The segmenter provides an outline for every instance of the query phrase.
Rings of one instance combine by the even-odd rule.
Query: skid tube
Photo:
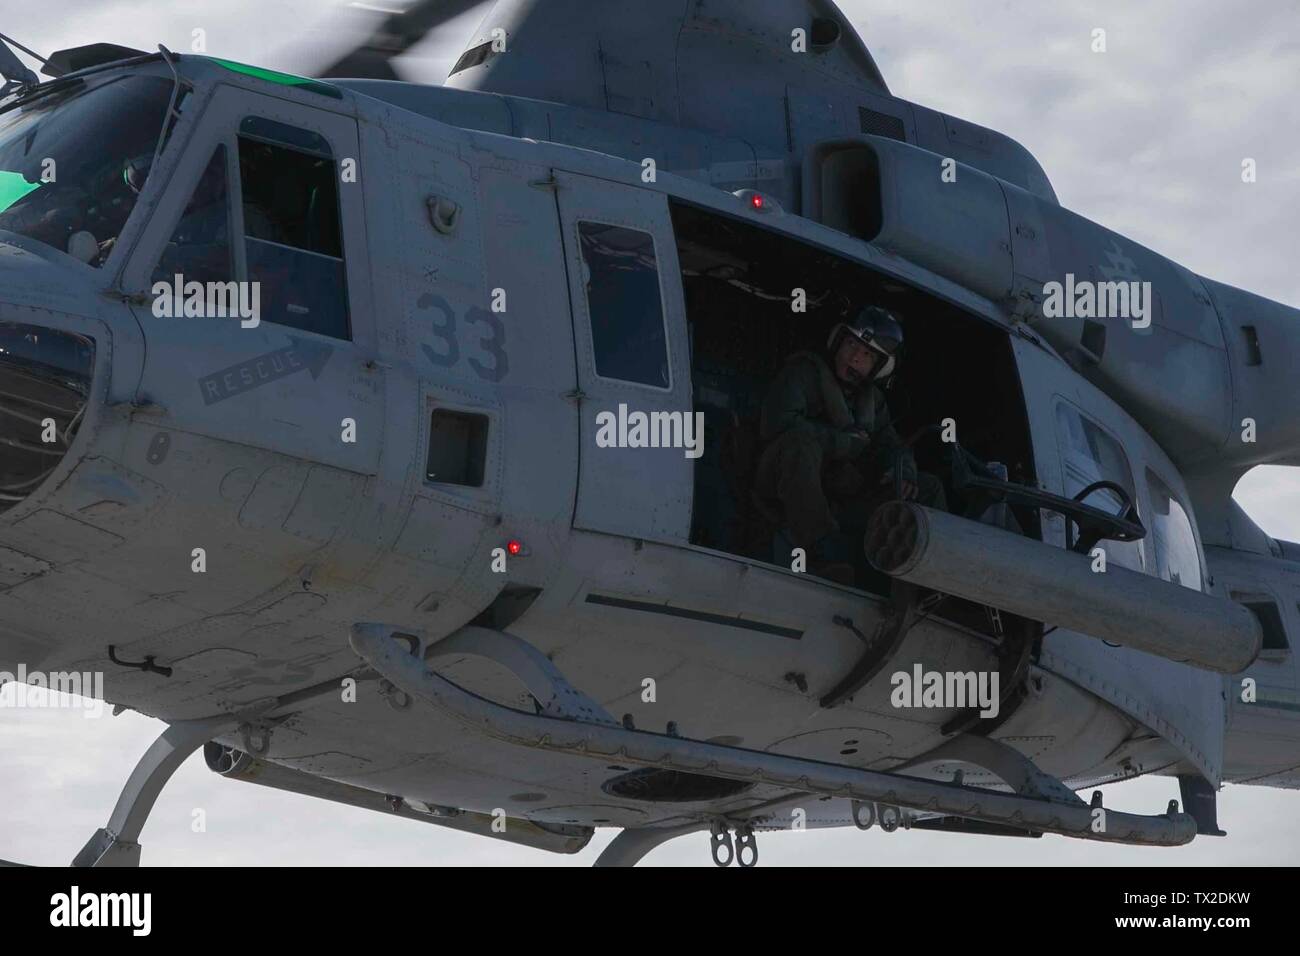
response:
[[[406,644],[393,638],[401,630],[381,624],[367,623],[352,626],[349,640],[353,650],[391,684],[473,729],[501,741],[535,749],[656,768],[702,774],[816,794],[881,804],[1096,841],[1138,845],[1173,846],[1190,843],[1196,835],[1195,821],[1172,800],[1165,814],[1148,816],[1105,810],[1075,797],[1073,801],[1023,796],[764,752],[629,729],[613,723],[525,713],[479,697],[428,669]]]

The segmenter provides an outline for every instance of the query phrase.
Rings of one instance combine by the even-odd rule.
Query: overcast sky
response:
[[[1204,275],[1300,307],[1300,105],[1300,23],[1295,0],[1164,0],[1044,3],[1038,0],[841,0],[896,95],[1007,133],[1028,147],[1043,164],[1063,205],[1141,242]],[[196,754],[181,768],[160,797],[142,837],[145,864],[589,864],[613,835],[602,830],[581,855],[560,857],[217,778]],[[131,767],[161,730],[161,723],[133,714],[89,720],[76,710],[21,710],[0,707],[0,857],[30,863],[65,864],[108,816]],[[1228,839],[1201,838],[1185,849],[1144,849],[1098,845],[1052,837],[1031,841],[874,830],[760,834],[763,864],[1202,864],[1295,864],[1300,846],[1300,794],[1231,785],[1220,794],[1219,819]],[[159,42],[185,52],[195,27],[205,29],[209,53],[304,72],[345,43],[327,24],[338,22],[339,8],[317,0],[46,0],[39,16],[0,18],[0,28],[40,52],[103,40],[152,50]],[[1259,468],[1241,481],[1235,496],[1266,532],[1300,541],[1300,481],[1286,468]],[[408,78],[439,83],[478,19],[473,15],[447,25],[423,44],[406,63]],[[1175,781],[1157,777],[1108,788],[1107,806],[1144,813],[1158,812],[1178,793]],[[708,864],[707,836],[696,834],[668,844],[647,857],[647,864]],[[1258,183],[1241,183],[1241,161],[1250,156],[1258,163]],[[1107,53],[1091,52],[1091,31],[1107,30]],[[193,809],[206,810],[207,833],[190,832]]]

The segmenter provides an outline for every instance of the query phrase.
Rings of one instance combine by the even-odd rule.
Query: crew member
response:
[[[762,407],[761,436],[764,446],[755,478],[755,494],[765,511],[778,514],[791,547],[805,549],[811,572],[838,579],[847,576],[843,566],[862,563],[862,536],[872,512],[884,502],[900,496],[939,509],[946,507],[943,486],[935,476],[918,472],[913,456],[895,431],[881,386],[897,370],[904,331],[896,316],[884,308],[868,307],[831,330],[824,355],[805,350],[790,357],[770,387]]]

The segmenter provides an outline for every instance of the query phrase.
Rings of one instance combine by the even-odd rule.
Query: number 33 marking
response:
[[[487,335],[479,338],[478,345],[490,360],[487,364],[474,357],[469,358],[469,364],[480,378],[495,382],[501,381],[508,373],[509,365],[506,350],[506,329],[496,314],[480,308],[471,306],[465,317],[468,322],[481,324],[487,326]],[[460,361],[460,347],[456,331],[456,316],[450,305],[440,296],[425,295],[416,304],[423,309],[432,309],[435,313],[431,323],[433,335],[444,344],[439,351],[428,344],[421,344],[421,349],[430,362],[441,367],[452,367]]]

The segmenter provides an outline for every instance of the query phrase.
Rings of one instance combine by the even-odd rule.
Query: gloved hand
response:
[[[916,498],[919,492],[918,477],[918,472],[914,457],[909,448],[901,448],[894,456],[893,467],[882,477],[882,483],[890,484],[894,486],[903,500],[911,500]]]

